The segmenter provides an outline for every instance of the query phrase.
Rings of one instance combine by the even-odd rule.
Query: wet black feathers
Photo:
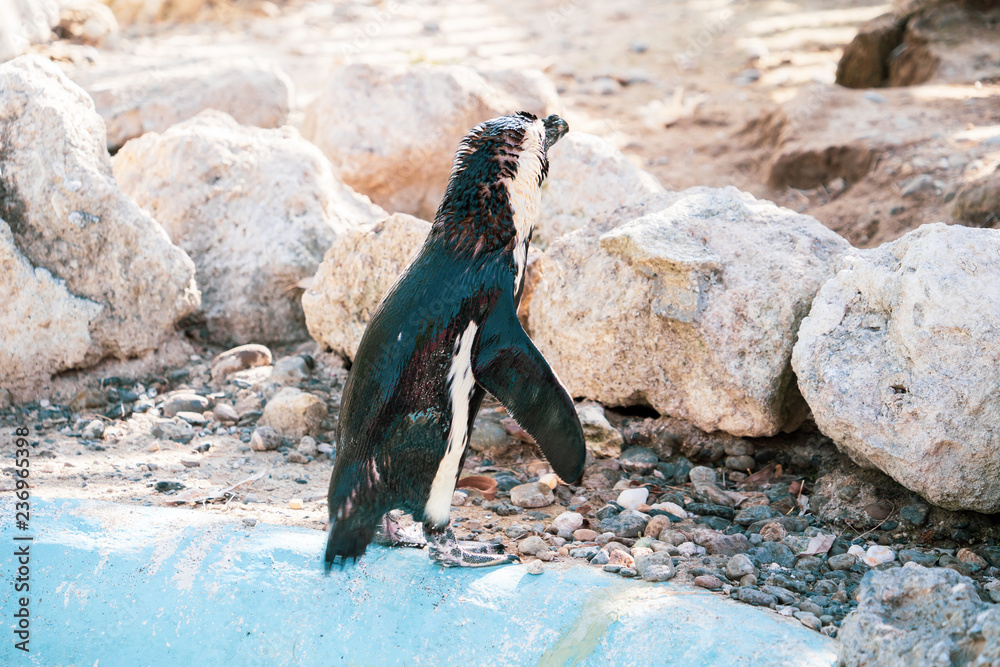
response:
[[[432,233],[448,241],[456,252],[486,252],[509,247],[515,236],[511,204],[505,181],[516,177],[521,149],[525,135],[525,123],[536,120],[535,116],[526,112],[491,120],[472,129],[460,145],[445,195],[435,217]],[[547,160],[542,155],[542,180],[547,172]]]

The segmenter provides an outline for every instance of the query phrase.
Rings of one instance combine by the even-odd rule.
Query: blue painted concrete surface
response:
[[[717,594],[675,585],[628,581],[585,566],[549,566],[541,576],[528,575],[523,565],[464,570],[440,569],[420,550],[372,548],[359,565],[324,576],[320,562],[325,534],[318,531],[259,524],[251,529],[238,520],[197,510],[138,507],[78,500],[32,500],[31,587],[30,654],[14,649],[13,616],[18,595],[11,580],[16,567],[12,500],[6,497],[1,503],[4,583],[0,592],[4,631],[0,648],[0,664],[65,665],[438,665],[797,665],[832,665],[835,661],[835,642],[791,620],[728,600]]]

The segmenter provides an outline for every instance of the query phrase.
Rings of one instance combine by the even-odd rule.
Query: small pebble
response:
[[[757,570],[748,556],[744,554],[736,554],[728,560],[726,567],[726,575],[731,580],[737,580],[746,575],[753,575]]]
[[[223,403],[217,403],[214,407],[212,411],[216,418],[221,422],[234,422],[238,421],[239,417],[235,409],[230,405]]]
[[[635,510],[641,505],[645,503],[649,495],[649,490],[644,487],[642,487],[622,491],[617,500],[618,504],[627,509]]]
[[[693,583],[697,586],[712,590],[717,590],[722,588],[723,582],[717,577],[713,575],[702,575],[695,577]]]
[[[533,560],[527,564],[526,568],[528,573],[532,575],[541,575],[543,572],[543,562],[540,560]]]
[[[519,485],[510,489],[510,502],[515,506],[525,508],[533,508],[544,507],[552,504],[556,500],[552,491],[547,485],[535,482]]]
[[[89,422],[83,429],[81,433],[81,438],[88,440],[95,440],[103,438],[105,431],[105,427],[103,421],[96,419]]]
[[[771,523],[766,524],[760,531],[761,538],[766,542],[779,542],[787,536],[787,532],[783,525],[779,522],[776,521]]]
[[[811,629],[818,631],[822,628],[822,623],[819,618],[812,613],[806,612],[799,612],[793,615],[799,619],[802,624]]]
[[[874,567],[880,564],[895,560],[895,553],[888,547],[881,545],[873,545],[868,550],[862,561],[870,567]]]
[[[575,512],[564,512],[556,516],[551,525],[556,528],[558,532],[565,531],[573,532],[580,528],[583,524],[584,518],[582,514]]]
[[[620,549],[616,549],[610,553],[609,564],[614,565],[619,565],[623,567],[634,567],[635,562],[632,556]]]
[[[174,416],[187,422],[192,425],[199,426],[206,424],[209,420],[202,413],[183,411],[178,411]]]
[[[610,556],[606,550],[603,549],[599,551],[591,558],[590,563],[593,565],[604,565],[608,564],[610,560]]]
[[[288,505],[290,509],[299,510],[303,509],[303,500],[296,498],[290,500]]]
[[[983,569],[989,566],[988,562],[983,558],[970,549],[966,548],[958,549],[956,556],[960,562],[977,566],[981,569]]]
[[[518,553],[521,555],[531,556],[536,554],[537,552],[548,548],[548,546],[541,537],[535,536],[530,536],[521,541],[518,545]]]
[[[859,561],[856,555],[852,553],[847,553],[829,557],[828,564],[832,570],[849,570]]]
[[[186,487],[184,484],[178,481],[158,481],[155,485],[156,491],[163,493],[173,491],[178,491]]]
[[[253,450],[258,451],[272,451],[277,449],[282,443],[282,437],[273,428],[266,426],[259,426],[254,430],[250,440],[250,445]]]

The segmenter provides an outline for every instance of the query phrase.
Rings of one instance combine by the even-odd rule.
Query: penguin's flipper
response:
[[[473,359],[473,374],[477,382],[499,400],[519,425],[532,436],[555,471],[565,481],[572,484],[582,476],[586,453],[583,431],[572,400],[545,360],[524,331],[516,317],[512,299],[502,299],[501,304],[484,320]]]

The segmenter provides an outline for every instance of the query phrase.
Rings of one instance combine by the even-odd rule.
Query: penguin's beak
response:
[[[545,149],[547,151],[564,135],[569,131],[568,123],[553,113],[542,121],[545,128]]]

